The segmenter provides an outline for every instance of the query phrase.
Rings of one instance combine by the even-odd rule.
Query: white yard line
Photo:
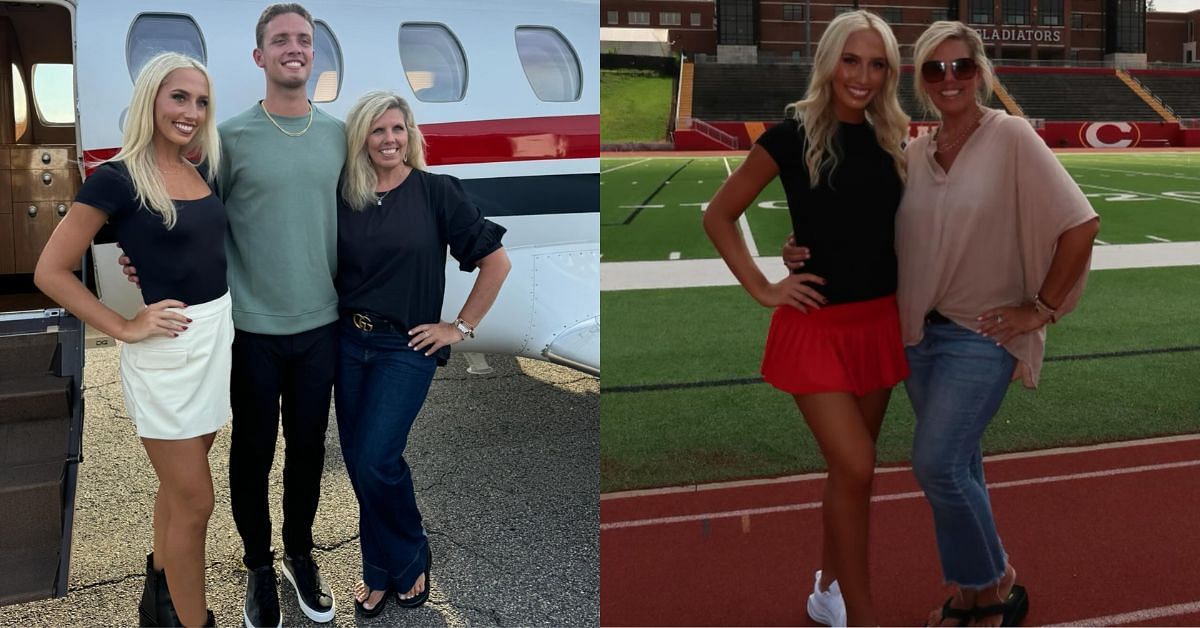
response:
[[[1117,173],[1124,174],[1134,174],[1144,176],[1152,176],[1166,178],[1179,179],[1191,181],[1200,181],[1200,178],[1183,175],[1147,172],[1115,169],[1069,164],[1069,167],[1083,169]]]
[[[623,290],[702,287],[739,285],[737,281],[720,258],[666,261],[601,262],[601,291]],[[1200,242],[1159,243],[1107,245],[1093,249],[1091,270],[1188,266],[1200,265]],[[754,260],[769,281],[775,282],[787,276],[787,271],[780,256],[758,257]]]
[[[738,221],[741,232],[752,257],[758,257],[759,253],[744,211]],[[727,177],[731,175],[732,171],[729,164],[728,158],[721,158],[727,171]]]
[[[1129,190],[1116,188],[1112,188],[1090,184],[1078,184],[1082,188],[1091,188],[1105,190],[1119,193],[1153,197],[1165,200],[1170,200],[1200,205],[1200,200],[1183,198],[1176,196],[1169,196],[1147,192]]]
[[[1157,242],[1168,243],[1173,241],[1167,239],[1152,235],[1147,235],[1146,238]]]
[[[606,170],[602,170],[599,174],[604,174],[642,163],[648,161],[653,158],[648,157],[634,162],[613,167]]]

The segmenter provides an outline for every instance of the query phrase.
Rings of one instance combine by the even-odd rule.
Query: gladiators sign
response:
[[[1039,29],[1031,29],[1021,30],[1009,28],[998,29],[994,28],[976,29],[985,42],[1061,42],[1061,29],[1057,30]]]

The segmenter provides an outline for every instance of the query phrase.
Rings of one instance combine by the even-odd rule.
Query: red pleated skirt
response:
[[[772,318],[761,369],[764,380],[779,389],[792,394],[809,394],[823,392],[848,392],[860,396],[877,389],[891,387],[908,377],[909,371],[902,342],[897,304],[894,294],[886,297],[866,301],[827,306],[805,313],[791,306],[777,307]]]

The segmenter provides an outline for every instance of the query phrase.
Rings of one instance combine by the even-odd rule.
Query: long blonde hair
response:
[[[375,121],[390,109],[398,109],[404,118],[408,136],[405,161],[410,167],[420,170],[426,169],[424,139],[415,121],[412,109],[404,99],[389,91],[372,91],[363,95],[351,108],[346,118],[347,155],[343,171],[341,194],[349,206],[357,211],[364,209],[375,199],[375,190],[378,180],[366,147],[366,140]]]
[[[832,81],[848,38],[854,32],[870,29],[878,33],[884,43],[888,67],[883,89],[872,98],[866,109],[867,120],[872,124],[878,143],[893,159],[895,168],[902,181],[906,179],[906,163],[901,144],[908,135],[910,119],[900,105],[897,95],[900,72],[900,57],[898,44],[889,26],[878,16],[863,10],[842,13],[833,19],[819,41],[805,98],[787,106],[788,111],[803,126],[808,142],[805,157],[811,187],[816,187],[823,176],[831,176],[840,161],[833,142],[839,123],[832,103],[835,97]]]
[[[994,71],[992,65],[987,57],[981,36],[972,28],[958,21],[936,21],[922,33],[914,45],[914,90],[919,100],[926,111],[940,118],[942,114],[936,108],[925,89],[921,75],[921,67],[942,43],[951,39],[962,41],[967,47],[970,55],[977,65],[980,79],[975,95],[977,103],[985,106],[990,99],[994,88]]]
[[[211,79],[204,65],[188,56],[169,51],[155,56],[143,66],[136,81],[124,128],[122,149],[107,162],[124,162],[130,174],[138,202],[161,215],[168,230],[176,225],[177,215],[175,206],[169,195],[157,162],[153,141],[155,133],[155,103],[161,85],[172,72],[179,69],[196,69],[204,76],[209,88],[209,102],[204,123],[199,126],[191,141],[180,150],[181,155],[196,155],[201,163],[208,161],[207,179],[211,184],[219,167],[220,149]]]

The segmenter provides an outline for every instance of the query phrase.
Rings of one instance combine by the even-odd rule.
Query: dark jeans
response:
[[[283,539],[286,554],[305,557],[313,550],[312,527],[318,505],[325,450],[325,441],[337,352],[336,322],[294,335],[264,335],[237,330],[234,337],[231,379],[232,433],[230,455],[230,484],[232,513],[244,546],[244,564],[251,569],[272,563],[271,522],[268,498],[269,474],[273,462],[281,415],[285,444],[283,479]]]
[[[412,425],[426,398],[436,367],[436,360],[408,347],[408,334],[389,332],[362,332],[347,322],[342,322],[336,391],[336,413],[341,445],[346,465],[360,508],[360,537],[364,582],[373,590],[389,589],[406,593],[426,567],[425,552],[427,541],[416,500],[410,469],[403,455]]]

